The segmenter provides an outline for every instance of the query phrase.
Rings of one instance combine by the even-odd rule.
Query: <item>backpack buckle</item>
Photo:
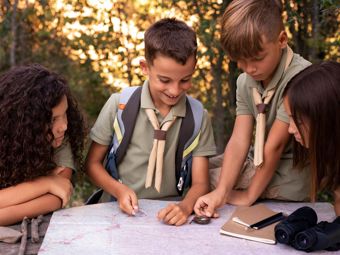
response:
[[[179,179],[179,181],[177,185],[177,189],[180,191],[182,191],[183,186],[184,182],[182,175]]]

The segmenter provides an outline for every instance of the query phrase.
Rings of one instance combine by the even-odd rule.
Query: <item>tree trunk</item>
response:
[[[226,124],[225,141],[228,142],[230,138],[233,128],[235,120],[236,104],[236,83],[239,73],[239,71],[237,67],[237,63],[233,61],[229,61],[228,68],[229,72],[228,79],[228,84],[229,88],[227,100],[227,111],[225,115],[227,117],[225,118]]]
[[[225,136],[224,138],[225,130],[225,110],[223,104],[222,80],[221,78],[223,69],[222,70],[222,65],[224,57],[224,55],[222,49],[220,49],[219,52],[217,61],[215,66],[212,66],[213,72],[213,77],[212,85],[216,90],[216,103],[214,108],[214,112],[213,125],[215,128],[215,139],[217,148],[217,152],[219,153],[223,152],[225,145]]]
[[[311,17],[312,25],[312,40],[313,40],[310,51],[310,59],[314,64],[317,60],[318,58],[319,46],[320,42],[319,25],[320,27],[319,20],[319,11],[320,7],[318,2],[320,2],[317,0],[313,0],[312,5]]]
[[[12,38],[10,50],[10,66],[12,67],[16,65],[16,49],[17,31],[17,25],[16,18],[18,1],[19,0],[15,0],[13,7],[11,21],[11,36]]]

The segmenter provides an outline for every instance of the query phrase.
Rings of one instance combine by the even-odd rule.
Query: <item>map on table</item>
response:
[[[229,218],[235,207],[226,205],[218,211],[221,217],[214,219],[208,225],[200,225],[193,222],[189,224],[191,217],[185,225],[178,227],[166,225],[157,219],[157,212],[172,202],[166,201],[140,199],[139,204],[140,212],[135,216],[129,216],[121,211],[115,202],[76,207],[60,210],[53,214],[42,245],[39,251],[39,255],[61,255],[84,254],[88,255],[135,254],[235,254],[302,254],[291,247],[279,244],[272,245],[254,242],[223,235],[219,233],[220,228]],[[280,211],[289,214],[298,208],[306,205],[314,208],[318,215],[318,220],[332,221],[335,216],[333,206],[328,203],[290,203],[264,202],[268,207],[275,211]]]

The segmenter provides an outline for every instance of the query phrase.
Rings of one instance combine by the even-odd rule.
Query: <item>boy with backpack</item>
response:
[[[140,62],[143,73],[148,76],[142,87],[132,87],[124,89],[121,94],[113,94],[104,106],[90,133],[92,143],[88,153],[86,165],[88,175],[96,185],[100,187],[118,201],[121,210],[130,215],[134,215],[138,210],[138,198],[160,199],[186,194],[178,204],[174,203],[159,211],[158,218],[165,223],[173,225],[183,225],[191,213],[197,198],[209,191],[208,162],[208,157],[216,154],[216,150],[211,123],[208,114],[203,108],[200,102],[186,95],[191,86],[191,79],[195,70],[197,45],[195,32],[183,22],[175,19],[162,19],[151,26],[145,33],[145,59]],[[106,168],[103,164],[106,155]]]

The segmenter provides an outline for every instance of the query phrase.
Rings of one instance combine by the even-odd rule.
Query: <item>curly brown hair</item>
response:
[[[85,128],[84,119],[81,113],[66,81],[59,75],[37,64],[15,67],[0,76],[0,177],[0,189],[31,180],[37,177],[49,174],[56,165],[53,161],[53,157],[54,151],[51,144],[52,130],[52,108],[58,105],[64,95],[67,97],[68,105],[67,113],[68,123],[68,127],[65,135],[70,143],[73,155],[77,168],[82,169],[83,163],[83,158],[84,140],[86,133]]]

